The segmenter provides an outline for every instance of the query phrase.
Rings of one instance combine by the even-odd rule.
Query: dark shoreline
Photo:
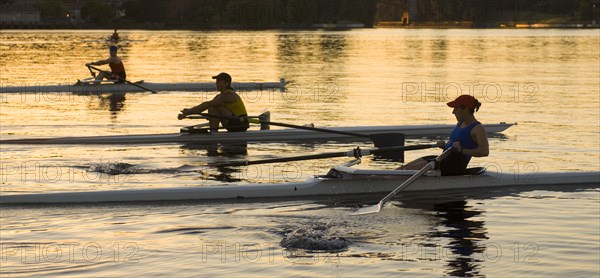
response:
[[[398,22],[381,22],[371,26],[360,26],[356,24],[324,24],[302,25],[290,25],[274,26],[262,28],[237,26],[233,25],[203,26],[184,24],[163,24],[157,23],[135,24],[124,24],[116,29],[121,30],[188,30],[195,31],[242,30],[246,31],[257,30],[335,30],[342,31],[356,29],[596,29],[600,28],[600,23],[580,22],[553,23],[507,22],[498,22],[483,24],[479,24],[468,21],[460,22],[414,22],[409,25],[405,25]],[[76,25],[70,24],[48,22],[50,23],[24,24],[0,24],[0,30],[51,30],[55,29],[68,30],[113,30],[116,28],[109,26],[101,26],[85,24],[80,24]]]

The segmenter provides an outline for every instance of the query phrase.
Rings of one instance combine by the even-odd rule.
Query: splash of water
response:
[[[111,175],[134,174],[173,174],[185,172],[202,172],[199,167],[185,165],[175,168],[170,168],[150,169],[142,168],[136,165],[127,163],[119,162],[113,163],[101,163],[89,165],[87,168],[87,171],[101,173]]]
[[[346,251],[351,242],[342,237],[335,236],[333,232],[329,229],[329,223],[325,224],[318,224],[310,225],[307,227],[302,227],[286,232],[280,244],[283,248],[300,249],[314,251],[337,252]]]

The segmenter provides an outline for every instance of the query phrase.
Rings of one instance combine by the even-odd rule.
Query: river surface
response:
[[[427,194],[400,194],[378,214],[357,217],[349,215],[358,205],[375,203],[381,196],[347,199],[274,200],[217,202],[187,202],[18,206],[0,206],[1,277],[50,276],[118,277],[133,274],[141,276],[348,277],[375,277],[407,275],[411,277],[597,277],[600,273],[600,184],[591,185],[513,187],[490,190],[439,192]],[[502,133],[490,137],[490,157],[473,159],[471,164],[515,175],[562,171],[598,171],[600,167],[600,40],[597,30],[409,30],[376,29],[344,31],[121,31],[120,53],[131,81],[170,82],[212,82],[211,76],[223,71],[230,73],[235,81],[278,81],[281,77],[290,82],[286,90],[240,92],[251,115],[270,110],[273,121],[302,125],[312,123],[318,127],[372,125],[455,124],[455,118],[445,103],[462,94],[472,94],[484,104],[475,116],[484,123],[519,123]],[[326,173],[330,166],[348,161],[343,158],[222,169],[206,166],[218,162],[311,154],[373,147],[367,142],[304,142],[300,143],[254,143],[238,153],[218,146],[144,145],[54,145],[48,146],[0,145],[1,194],[218,185],[227,182],[288,182]],[[181,126],[195,124],[194,120],[177,120],[178,111],[211,98],[216,93],[178,92],[84,95],[41,93],[0,95],[0,135],[5,139],[30,137],[73,136],[177,132]],[[66,84],[91,76],[83,64],[109,57],[105,39],[111,32],[104,30],[71,31],[1,30],[0,35],[0,86]],[[401,164],[365,157],[359,168],[392,169]],[[406,160],[440,152],[433,149],[407,152]],[[433,142],[436,138],[409,139],[407,144]]]

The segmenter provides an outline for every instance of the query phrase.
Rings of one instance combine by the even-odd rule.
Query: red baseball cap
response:
[[[462,95],[458,97],[453,101],[449,102],[448,101],[447,105],[452,108],[460,106],[464,106],[471,109],[475,109],[477,105],[478,101],[472,96],[468,95]]]

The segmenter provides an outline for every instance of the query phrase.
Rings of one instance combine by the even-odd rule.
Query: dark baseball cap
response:
[[[217,81],[224,80],[230,82],[232,81],[232,79],[230,75],[224,72],[222,72],[215,76],[212,76],[212,79],[216,79]]]

